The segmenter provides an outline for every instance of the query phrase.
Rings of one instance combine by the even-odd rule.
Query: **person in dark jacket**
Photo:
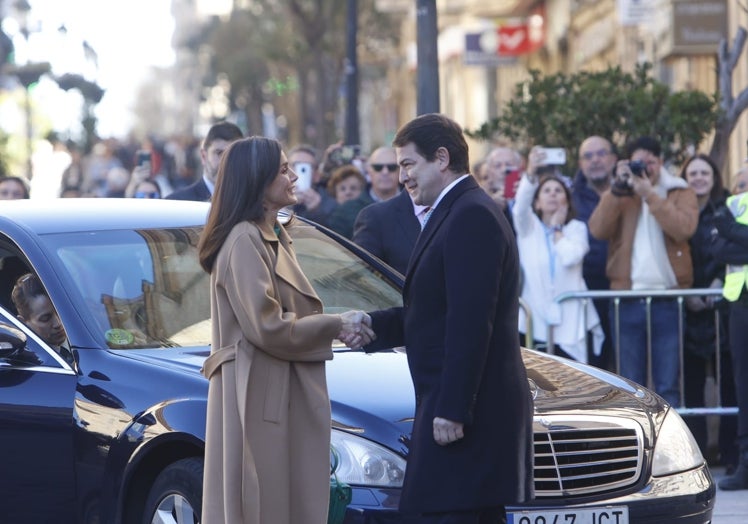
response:
[[[233,123],[223,121],[215,124],[210,128],[203,142],[200,152],[203,168],[203,173],[201,178],[192,184],[169,194],[165,199],[200,201],[210,201],[214,190],[219,165],[223,153],[231,143],[243,137],[242,131]]]
[[[403,306],[370,313],[370,321],[378,341],[363,348],[369,351],[405,345],[416,397],[416,411],[399,509],[419,523],[505,523],[505,506],[533,499],[533,404],[517,335],[519,308],[519,257],[512,230],[499,207],[469,173],[468,147],[460,125],[440,114],[421,115],[399,129],[394,140],[401,180],[418,205],[430,206],[431,212],[414,247],[403,289]]]
[[[418,213],[426,208],[414,203],[409,193],[404,189],[399,195],[386,201],[374,203],[367,206],[360,211],[354,224],[353,241],[391,266],[401,273],[405,274],[411,253],[421,229]]]
[[[714,256],[719,262],[727,264],[723,291],[723,295],[729,302],[729,338],[738,408],[737,441],[739,449],[738,465],[734,474],[721,480],[718,485],[721,490],[748,490],[748,330],[746,326],[748,322],[748,183],[748,168],[744,168],[738,173],[736,183],[733,187],[733,193],[744,189],[744,193],[731,196],[727,201],[727,210],[720,210],[715,213],[713,224],[716,234],[713,244]]]
[[[736,404],[734,383],[732,379],[732,365],[728,348],[726,303],[713,296],[700,297],[692,296],[686,298],[684,344],[684,398],[687,407],[705,407],[705,386],[708,370],[716,370],[715,355],[719,355],[721,374],[720,380],[722,404],[731,406]],[[712,159],[704,154],[695,154],[683,164],[680,175],[696,193],[699,210],[699,220],[696,231],[689,241],[694,277],[693,288],[707,288],[722,289],[724,284],[725,266],[715,259],[712,244],[715,214],[721,210],[726,211],[726,198],[730,195],[723,185],[719,169]],[[737,462],[736,431],[736,420],[734,416],[721,416],[719,430],[719,446],[720,462],[725,465],[728,472],[732,472]],[[704,455],[708,457],[706,419],[701,416],[685,417],[685,419]],[[719,314],[720,348],[716,348],[717,330],[715,323],[715,308],[722,310]]]
[[[573,180],[572,191],[572,201],[576,214],[576,218],[587,224],[604,191],[609,188],[617,157],[609,140],[599,136],[590,136],[580,144],[578,161],[580,168]],[[583,277],[589,290],[609,290],[610,286],[606,273],[607,253],[607,241],[597,239],[588,232],[589,250],[583,261]],[[597,367],[611,371],[617,369],[614,356],[608,311],[609,307],[609,299],[596,299],[594,305],[600,319],[605,338],[599,356],[590,350],[588,354],[588,362]]]

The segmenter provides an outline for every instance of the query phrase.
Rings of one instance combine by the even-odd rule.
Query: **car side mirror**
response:
[[[20,354],[26,346],[27,342],[27,337],[22,331],[11,325],[0,321],[0,358],[8,358]]]

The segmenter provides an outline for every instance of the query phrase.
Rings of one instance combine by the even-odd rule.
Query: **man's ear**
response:
[[[449,166],[450,162],[450,156],[448,150],[444,147],[439,147],[435,153],[436,159],[439,163],[441,168],[445,169]]]

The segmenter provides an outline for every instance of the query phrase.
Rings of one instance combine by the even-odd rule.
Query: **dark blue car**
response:
[[[200,515],[207,382],[198,372],[210,348],[209,278],[197,264],[196,247],[208,207],[203,203],[126,199],[61,199],[53,202],[5,201],[0,212],[0,521],[4,523],[197,523]],[[716,491],[708,468],[682,419],[657,396],[637,385],[598,369],[527,350],[524,358],[535,399],[535,481],[537,500],[530,505],[510,509],[509,522],[520,524],[563,523],[589,524],[702,523],[710,521]],[[396,509],[405,470],[414,405],[404,348],[367,356],[337,344],[334,360],[327,365],[333,416],[333,443],[342,459],[337,477],[353,486],[353,499],[346,516],[347,523],[399,523]],[[288,224],[300,262],[328,311],[380,309],[400,304],[401,276],[368,254],[320,227],[293,217]],[[9,295],[16,279],[29,271],[39,276],[63,323],[75,361],[71,365],[18,319]]]

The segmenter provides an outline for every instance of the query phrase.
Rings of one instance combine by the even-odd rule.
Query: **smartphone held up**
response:
[[[311,188],[312,180],[312,164],[310,163],[299,162],[299,163],[294,164],[293,169],[297,176],[296,186],[296,190],[300,192],[305,191]]]
[[[504,182],[504,187],[503,194],[505,199],[511,199],[515,198],[516,192],[517,187],[521,176],[521,171],[518,169],[506,170]]]
[[[565,149],[561,148],[541,148],[540,150],[544,155],[544,159],[541,165],[562,165],[566,164],[566,153]]]

